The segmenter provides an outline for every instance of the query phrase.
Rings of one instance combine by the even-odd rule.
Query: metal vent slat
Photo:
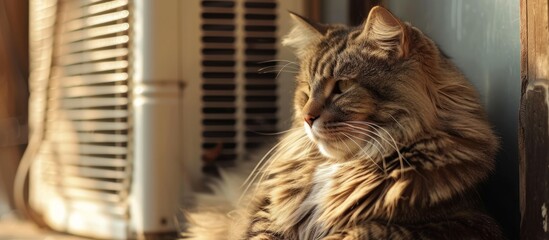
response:
[[[65,88],[51,89],[51,98],[66,98],[83,97],[103,95],[110,94],[120,94],[128,92],[128,87],[125,85],[118,85],[114,86],[81,86],[69,88]]]
[[[124,159],[120,159],[105,157],[99,157],[87,156],[71,154],[66,154],[55,156],[57,155],[52,154],[46,150],[41,152],[45,161],[56,162],[62,164],[68,164],[84,166],[95,167],[106,167],[119,168],[127,166],[127,161]]]
[[[128,55],[128,50],[124,48],[119,49],[112,49],[87,52],[77,53],[64,56],[58,58],[58,63],[65,65],[69,65],[79,63],[83,63],[93,61],[103,60],[113,58],[124,57]]]
[[[119,106],[125,106],[129,103],[128,98],[120,97],[107,98],[91,97],[83,97],[79,98],[57,99],[51,99],[48,103],[51,109],[59,109],[57,108],[66,109],[73,109],[86,108],[96,107]]]
[[[108,202],[117,203],[123,201],[123,197],[116,194],[108,193],[101,191],[85,190],[87,189],[68,187],[59,188],[59,192],[65,196],[70,199],[72,198],[80,200],[82,199],[89,200],[93,200],[103,202]]]
[[[109,11],[118,8],[126,6],[128,4],[128,0],[112,0],[114,1],[110,1],[93,5],[90,5],[81,7],[77,5],[76,4],[76,8],[72,11],[68,12],[68,13],[65,20],[70,20],[92,15]]]
[[[88,28],[76,31],[74,31],[63,34],[60,35],[60,41],[63,43],[68,43],[88,39],[112,34],[121,33],[129,29],[129,23],[119,23],[121,24],[116,24],[92,28]]]
[[[89,120],[104,119],[121,118],[125,118],[129,115],[127,110],[97,110],[93,109],[85,110],[57,110],[55,109],[48,112],[48,117],[52,119],[56,119],[81,120]]]
[[[117,217],[116,215],[120,215],[124,216],[125,214],[127,204],[121,203],[104,203],[100,205],[93,201],[80,200],[71,202],[70,207],[81,209],[88,212],[93,213],[105,213],[111,215],[115,215],[115,216],[112,217]]]
[[[105,74],[101,74],[85,75],[65,77],[57,77],[50,80],[55,83],[56,86],[61,87],[68,87],[86,85],[101,84],[106,83],[110,83],[128,80],[128,73],[109,73]]]
[[[60,53],[61,55],[65,54],[96,49],[125,44],[129,41],[129,36],[116,36],[114,37],[110,37],[79,42],[70,43],[60,48]]]
[[[74,121],[56,120],[54,121],[47,121],[46,124],[48,129],[55,130],[64,131],[62,130],[69,131],[120,131],[129,129],[129,124],[125,122],[113,122],[91,121]]]
[[[65,67],[62,71],[62,75],[75,75],[88,74],[96,72],[101,72],[122,69],[128,68],[128,63],[125,59],[120,61],[110,61],[93,63],[89,63],[78,65],[73,65]]]
[[[125,215],[126,209],[126,204],[121,204],[108,202],[104,202],[103,204],[98,205],[96,201],[93,201],[81,199],[75,199],[69,203],[69,207],[74,209],[78,209],[80,211],[85,213],[96,214],[98,213],[111,215],[114,218],[120,218]]]
[[[69,22],[64,25],[66,31],[72,31],[94,26],[111,22],[119,20],[123,20],[129,16],[129,11],[123,10],[124,11],[119,11],[111,13],[95,16],[84,18],[74,20]]]
[[[127,147],[111,146],[104,146],[87,144],[69,143],[63,143],[62,147],[54,141],[47,141],[49,142],[44,142],[43,146],[44,152],[64,154],[87,154],[110,155],[122,155],[127,153]]]
[[[121,172],[117,171],[101,169],[96,169],[87,167],[65,166],[59,166],[55,163],[51,162],[45,162],[44,166],[46,170],[45,172],[54,174],[59,176],[76,177],[80,176],[81,177],[95,178],[110,179],[123,179],[127,176]]]
[[[49,177],[47,176],[45,177],[47,182],[53,185],[56,185],[62,187],[72,187],[85,188],[99,190],[120,191],[124,190],[126,186],[120,182],[104,181],[94,179],[79,177],[60,175],[54,175]]]
[[[72,9],[85,6],[104,1],[105,0],[74,0],[74,6],[71,7],[71,9]]]
[[[56,13],[56,8],[53,6],[45,6],[41,8],[32,9],[30,10],[34,13],[40,12],[40,16],[36,21],[35,25],[33,26],[33,30],[37,33],[42,33],[49,32],[49,31],[52,27],[52,26],[56,19],[55,15]],[[41,37],[44,38],[48,38],[52,36],[51,34],[45,34]],[[35,41],[39,39],[41,38],[36,39],[36,38],[31,41]],[[57,2],[55,1],[47,1],[50,2]]]
[[[128,141],[127,135],[123,134],[112,134],[90,133],[76,133],[72,132],[50,131],[46,131],[46,135],[49,139],[58,143],[67,143],[80,142],[91,143],[114,142],[119,142],[123,143]]]

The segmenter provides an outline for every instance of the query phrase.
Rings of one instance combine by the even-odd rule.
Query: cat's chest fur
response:
[[[310,172],[308,177],[301,175],[301,179],[307,178],[309,182],[306,184],[310,187],[302,189],[302,196],[299,194],[294,195],[294,197],[275,203],[274,209],[273,213],[292,212],[289,214],[276,214],[274,216],[279,224],[297,227],[297,231],[300,239],[316,239],[326,234],[328,226],[323,226],[318,218],[321,213],[324,204],[326,204],[326,198],[334,188],[334,178],[340,169],[340,164],[322,164],[315,167]],[[296,179],[295,172],[286,177]],[[278,189],[290,187],[292,188],[295,186],[279,186]]]
[[[312,181],[312,187],[310,192],[302,203],[298,208],[297,211],[303,218],[302,222],[299,226],[299,231],[300,239],[316,239],[325,235],[326,226],[319,226],[323,223],[318,222],[318,216],[322,208],[321,206],[325,203],[325,199],[335,186],[334,185],[334,176],[340,168],[340,164],[324,164],[318,166],[315,170]]]
[[[316,208],[323,203],[324,199],[329,193],[333,186],[333,180],[334,176],[340,168],[339,164],[324,164],[316,167],[313,175],[312,182],[312,187],[309,193],[305,199],[301,204],[296,211],[303,216],[314,210]]]

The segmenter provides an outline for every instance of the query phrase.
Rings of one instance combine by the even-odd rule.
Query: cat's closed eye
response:
[[[332,93],[335,95],[341,94],[345,92],[351,88],[352,87],[352,83],[351,80],[337,80],[334,86]]]

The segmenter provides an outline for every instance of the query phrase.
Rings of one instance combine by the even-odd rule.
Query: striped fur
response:
[[[503,239],[495,221],[480,211],[475,186],[487,176],[494,167],[493,159],[499,142],[492,132],[475,90],[453,64],[442,55],[434,43],[417,29],[400,21],[385,9],[376,6],[363,26],[355,28],[314,24],[296,15],[296,25],[285,41],[287,45],[296,49],[300,64],[294,103],[295,109],[294,126],[252,174],[244,199],[236,207],[242,212],[227,225],[227,229],[242,229],[231,238],[224,234],[209,239],[354,239],[359,240],[382,239],[404,240],[413,239]],[[200,231],[190,231],[187,235],[199,239],[206,239]],[[312,124],[304,123],[307,117]]]

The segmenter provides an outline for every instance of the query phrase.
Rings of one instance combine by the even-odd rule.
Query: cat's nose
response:
[[[307,122],[307,123],[311,128],[313,124],[313,123],[318,117],[319,116],[315,116],[308,114],[306,114],[304,118],[305,122]]]

